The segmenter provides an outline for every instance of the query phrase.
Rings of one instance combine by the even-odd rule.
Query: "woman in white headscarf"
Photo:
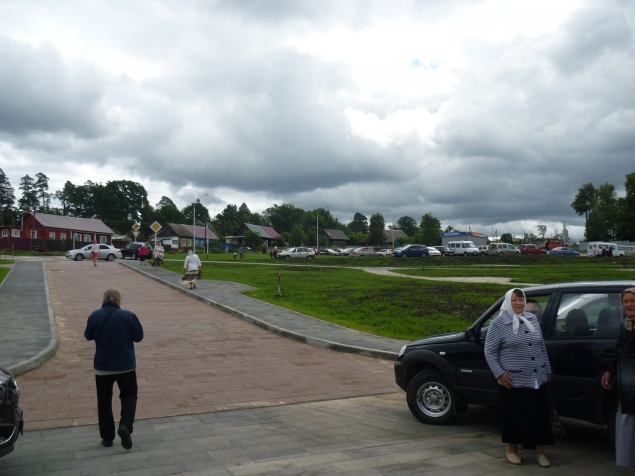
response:
[[[506,293],[500,315],[490,324],[485,341],[485,356],[489,366],[500,385],[502,418],[502,441],[507,444],[506,455],[509,462],[513,464],[523,463],[518,454],[518,443],[535,451],[535,459],[541,467],[549,467],[550,463],[544,453],[544,445],[554,445],[554,440],[549,415],[549,402],[548,383],[551,379],[551,369],[539,323],[533,313],[525,312],[525,295],[521,289],[511,289]]]

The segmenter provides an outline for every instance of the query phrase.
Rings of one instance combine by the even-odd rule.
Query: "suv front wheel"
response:
[[[444,377],[436,371],[427,370],[419,373],[412,379],[407,388],[407,402],[410,410],[417,419],[424,423],[430,424],[445,425],[451,423],[457,416],[456,400],[450,387]]]

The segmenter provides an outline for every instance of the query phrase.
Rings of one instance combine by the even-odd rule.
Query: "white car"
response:
[[[442,256],[442,254],[440,251],[433,247],[428,246],[429,255],[432,256]]]
[[[378,250],[378,255],[379,254],[383,256],[392,255],[393,251],[394,250],[388,249],[383,249],[379,251]]]
[[[99,244],[100,249],[98,259],[109,261],[112,261],[116,258],[122,259],[122,255],[119,249],[118,249],[113,246],[105,244]],[[84,259],[91,259],[92,249],[92,245],[88,245],[78,249],[68,251],[65,256],[67,259],[71,259],[77,261],[81,261]]]
[[[375,251],[373,248],[367,247],[361,247],[353,250],[348,256],[351,257],[363,257],[367,256],[370,257],[374,257],[378,256],[383,258],[385,255]]]
[[[315,258],[315,252],[311,249],[304,247],[295,247],[293,248],[289,248],[285,249],[277,254],[278,259],[304,258]]]

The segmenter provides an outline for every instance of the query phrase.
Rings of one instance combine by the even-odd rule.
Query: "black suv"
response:
[[[12,452],[19,435],[23,433],[23,413],[19,406],[19,400],[20,392],[17,383],[12,377],[10,373],[0,369],[0,457],[4,456]]]
[[[122,259],[129,257],[136,261],[138,257],[139,250],[144,243],[148,249],[148,259],[152,256],[153,251],[153,247],[150,243],[146,242],[135,242],[133,243],[128,243],[125,247],[121,249]]]
[[[525,288],[526,300],[538,309],[535,313],[540,323],[553,373],[552,381],[550,385],[556,408],[560,415],[601,425],[614,423],[614,391],[606,392],[599,381],[614,357],[614,348],[623,316],[620,294],[624,289],[635,286],[634,281],[604,281],[555,284]],[[484,355],[484,343],[489,324],[499,315],[502,297],[465,331],[434,336],[412,342],[403,347],[394,366],[396,382],[407,394],[408,405],[414,416],[424,423],[447,424],[453,421],[458,414],[466,412],[469,404],[499,404],[499,390],[497,382],[489,368]]]

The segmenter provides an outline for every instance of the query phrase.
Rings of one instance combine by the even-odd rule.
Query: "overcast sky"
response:
[[[245,203],[255,212],[286,201],[308,210],[326,206],[344,223],[359,211],[367,216],[380,211],[388,224],[404,213],[418,219],[427,212],[460,229],[518,233],[547,223],[549,234],[565,220],[574,238],[582,238],[584,217],[578,217],[569,206],[581,184],[612,182],[622,194],[625,174],[635,171],[635,5],[633,1],[516,0],[512,1],[234,0],[140,0],[0,1],[0,165],[16,189],[22,175],[43,172],[50,177],[52,192],[69,180],[76,184],[129,178],[144,184],[154,205],[165,194],[181,206],[208,192],[202,201],[215,214],[229,203]]]

